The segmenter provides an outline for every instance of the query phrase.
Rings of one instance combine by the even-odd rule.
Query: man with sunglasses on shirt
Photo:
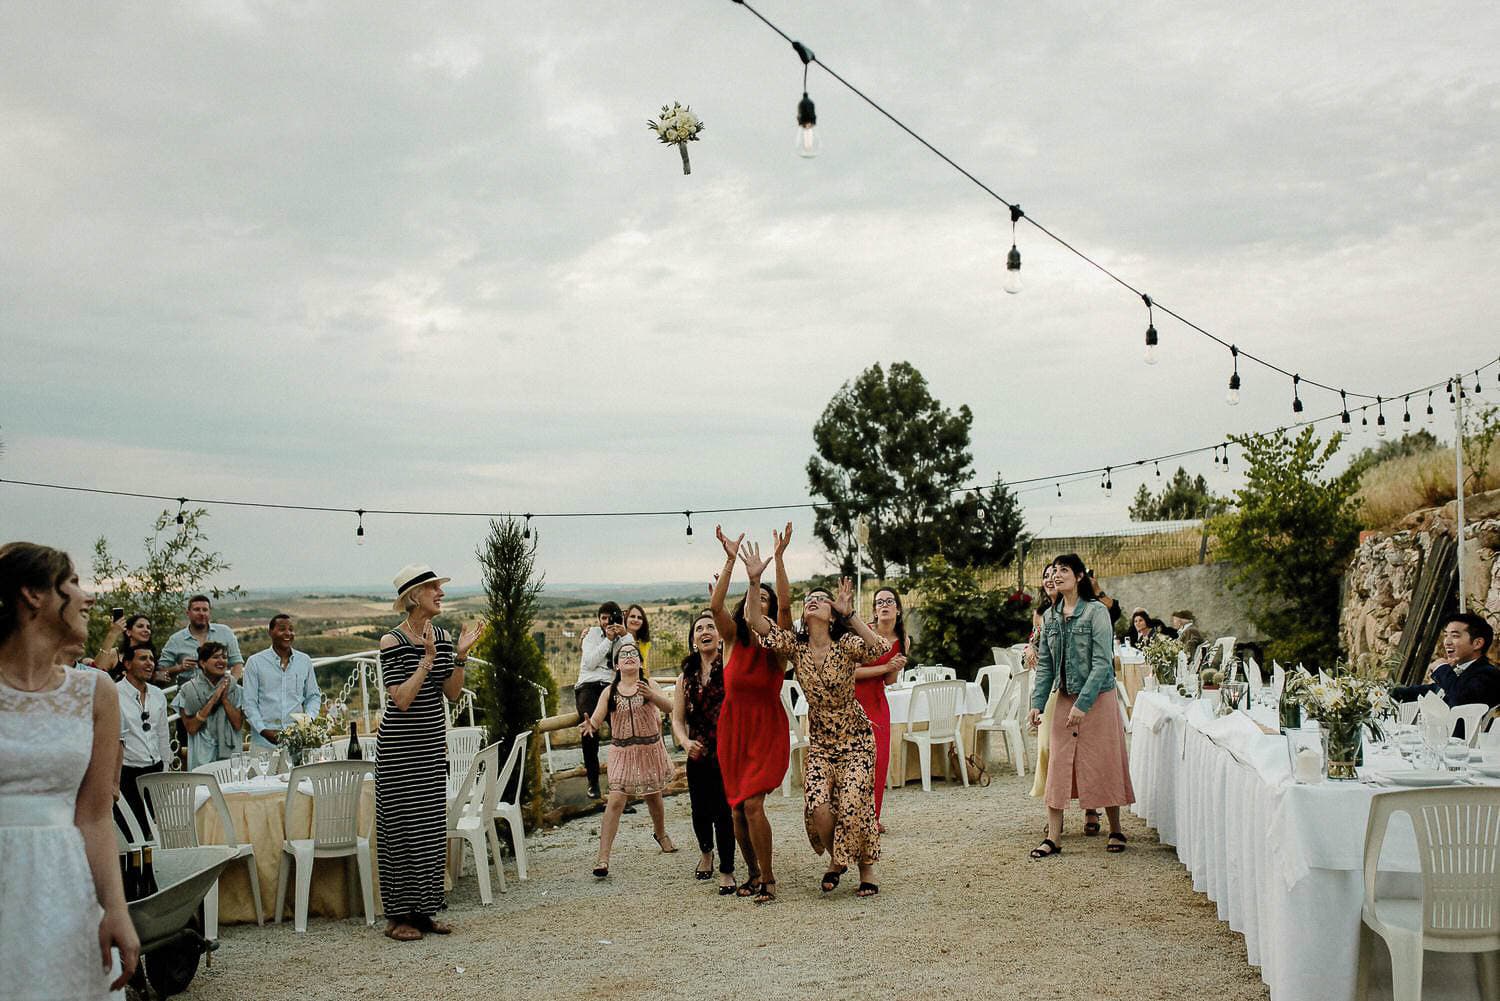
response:
[[[120,709],[120,738],[122,745],[122,762],[119,786],[121,795],[145,830],[146,815],[137,783],[139,775],[162,771],[170,756],[170,737],[167,724],[167,699],[162,690],[148,683],[156,671],[156,652],[149,644],[134,645],[120,656],[125,676],[117,683]]]

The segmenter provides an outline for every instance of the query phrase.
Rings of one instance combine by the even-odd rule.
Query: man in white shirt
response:
[[[581,641],[581,656],[579,674],[574,688],[575,704],[582,720],[593,713],[604,690],[613,679],[613,672],[609,666],[609,654],[613,641],[626,633],[620,606],[612,601],[605,601],[597,611],[597,624],[588,629]],[[598,755],[599,739],[596,733],[582,737],[581,743],[588,783],[588,793],[591,798],[600,799],[599,781],[600,771]]]
[[[292,647],[295,636],[292,618],[282,612],[269,621],[269,630],[272,646],[251,656],[245,665],[243,680],[243,709],[250,726],[252,747],[268,749],[276,746],[281,730],[293,722],[292,713],[319,714],[322,696],[310,656]]]
[[[170,736],[167,723],[167,699],[160,689],[148,683],[156,671],[155,652],[149,645],[137,645],[126,651],[120,660],[126,674],[117,684],[120,709],[120,739],[123,748],[119,791],[144,829],[147,815],[136,783],[139,775],[162,771],[170,758]]]

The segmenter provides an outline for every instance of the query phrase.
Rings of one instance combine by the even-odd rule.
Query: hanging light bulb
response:
[[[1477,368],[1474,373],[1475,377],[1475,383],[1473,391],[1476,395],[1482,393],[1482,386],[1479,375],[1479,371]]]
[[[184,497],[178,497],[179,509],[176,515],[176,524],[180,526],[185,524],[184,507],[188,499]]]
[[[363,546],[365,542],[365,533],[362,522],[364,512],[363,508],[356,511],[358,518],[356,533],[356,542],[358,546]]]
[[[1112,497],[1112,469],[1106,466],[1105,494],[1107,498]]]
[[[1433,392],[1429,389],[1426,410],[1426,420],[1427,424],[1431,425],[1435,423],[1435,414],[1432,400]]]
[[[814,53],[799,42],[793,42],[792,46],[802,61],[804,68],[803,94],[797,109],[797,123],[799,127],[796,150],[799,156],[806,158],[816,157],[820,151],[820,140],[815,128],[817,121],[814,103],[810,98],[807,91],[807,80],[808,64],[815,59]]]
[[[691,511],[685,511],[684,515],[687,521],[685,534],[690,545],[692,543],[693,531],[691,523]]]
[[[1062,498],[1062,493],[1060,485],[1060,482],[1055,484],[1057,495],[1058,498]]]
[[[1148,310],[1148,326],[1145,336],[1145,364],[1154,365],[1158,363],[1158,346],[1159,340],[1158,333],[1154,325],[1154,315],[1153,302],[1149,294],[1142,294],[1142,299]]]
[[[1228,451],[1228,444],[1223,445],[1223,456],[1222,463],[1226,472],[1229,468]]]
[[[1299,394],[1300,374],[1294,374],[1293,378],[1294,396],[1292,407],[1293,413],[1302,413],[1304,408]]]
[[[1410,424],[1412,419],[1410,414],[1409,395],[1404,398],[1404,405],[1403,424]]]
[[[1454,392],[1453,381],[1450,377],[1447,382],[1446,389],[1449,399],[1450,404],[1456,403]]]
[[[1234,369],[1228,384],[1227,403],[1232,406],[1238,406],[1240,399],[1240,378],[1237,365],[1239,351],[1236,346],[1231,345],[1231,351],[1234,365]]]
[[[1154,462],[1155,470],[1155,475],[1158,480],[1161,476],[1161,472],[1159,464],[1159,461]]]
[[[1021,266],[1021,256],[1016,243],[1015,233],[1017,221],[1025,215],[1018,203],[1009,206],[1012,225],[1012,245],[1007,255],[1006,276],[1003,287],[1008,294],[1017,294],[1022,291]]]
[[[1351,422],[1351,416],[1348,409],[1346,391],[1340,389],[1341,405],[1341,423],[1348,426]]]
[[[531,535],[530,522],[532,518],[532,514],[527,512],[524,516],[523,536],[523,540],[531,540]]]
[[[1361,431],[1368,431],[1369,427],[1369,423],[1367,415],[1367,407],[1361,408]]]
[[[1383,438],[1387,436],[1386,421],[1383,412],[1383,399],[1377,395],[1377,420],[1376,424],[1378,437]]]

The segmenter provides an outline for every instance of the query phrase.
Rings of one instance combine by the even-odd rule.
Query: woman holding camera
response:
[[[123,671],[118,671],[122,652],[133,647],[150,645],[152,632],[150,618],[140,613],[125,616],[124,609],[117,609],[119,616],[113,618],[95,658],[95,667],[107,673],[116,680],[123,676]]]
[[[1055,690],[1056,700],[1048,736],[1050,745],[1045,800],[1048,811],[1048,835],[1030,855],[1035,860],[1061,854],[1060,841],[1064,810],[1075,797],[1086,811],[1105,810],[1110,828],[1105,851],[1116,853],[1124,851],[1127,840],[1120,827],[1120,807],[1134,802],[1113,667],[1113,631],[1107,609],[1100,603],[1080,558],[1075,553],[1057,557],[1052,564],[1056,601],[1043,617],[1029,721],[1033,727],[1041,725],[1044,706]]]

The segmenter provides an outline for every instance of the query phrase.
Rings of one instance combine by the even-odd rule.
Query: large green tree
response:
[[[962,497],[962,487],[974,479],[970,449],[971,411],[965,404],[952,411],[931,395],[924,376],[908,362],[896,362],[886,371],[877,363],[835,393],[812,430],[816,451],[806,466],[811,491],[824,501],[815,510],[814,533],[836,560],[850,568],[858,519],[868,519],[869,543],[864,552],[877,577],[886,578],[894,566],[915,573],[932,555],[945,554],[956,562],[968,564],[1002,562],[1010,558],[1024,528],[1014,496],[997,477],[994,487]]]
[[[107,632],[111,607],[124,608],[128,614],[144,613],[151,621],[153,641],[158,647],[185,622],[186,599],[201,591],[216,600],[241,594],[239,587],[220,588],[205,583],[232,568],[219,552],[210,549],[202,521],[208,516],[205,509],[199,508],[180,512],[164,511],[154,521],[151,534],[144,539],[145,562],[133,567],[117,556],[104,536],[96,539],[91,573],[100,590],[90,615],[88,651],[93,655]]]
[[[544,579],[534,571],[539,533],[533,531],[528,539],[523,526],[514,519],[493,519],[486,539],[476,548],[476,556],[482,568],[482,582],[488,598],[486,614],[488,627],[475,652],[488,665],[468,674],[491,742],[502,742],[502,757],[509,753],[512,737],[533,727],[543,714],[543,699],[550,713],[556,706],[556,687],[544,656],[533,637],[535,617]],[[538,775],[533,740],[528,749],[527,776]]]
[[[1191,477],[1180,465],[1159,494],[1153,495],[1145,484],[1140,485],[1129,510],[1129,517],[1135,521],[1164,521],[1206,518],[1223,512],[1228,506],[1228,500],[1212,493],[1204,476]]]
[[[1338,635],[1341,578],[1358,542],[1357,478],[1348,473],[1329,475],[1325,470],[1343,440],[1338,432],[1323,443],[1310,425],[1294,435],[1286,431],[1257,437],[1238,438],[1248,466],[1243,488],[1235,493],[1235,509],[1212,520],[1210,528],[1219,536],[1222,556],[1237,565],[1237,581],[1249,586],[1252,620],[1269,638],[1266,654],[1278,660],[1330,667],[1340,652]]]

